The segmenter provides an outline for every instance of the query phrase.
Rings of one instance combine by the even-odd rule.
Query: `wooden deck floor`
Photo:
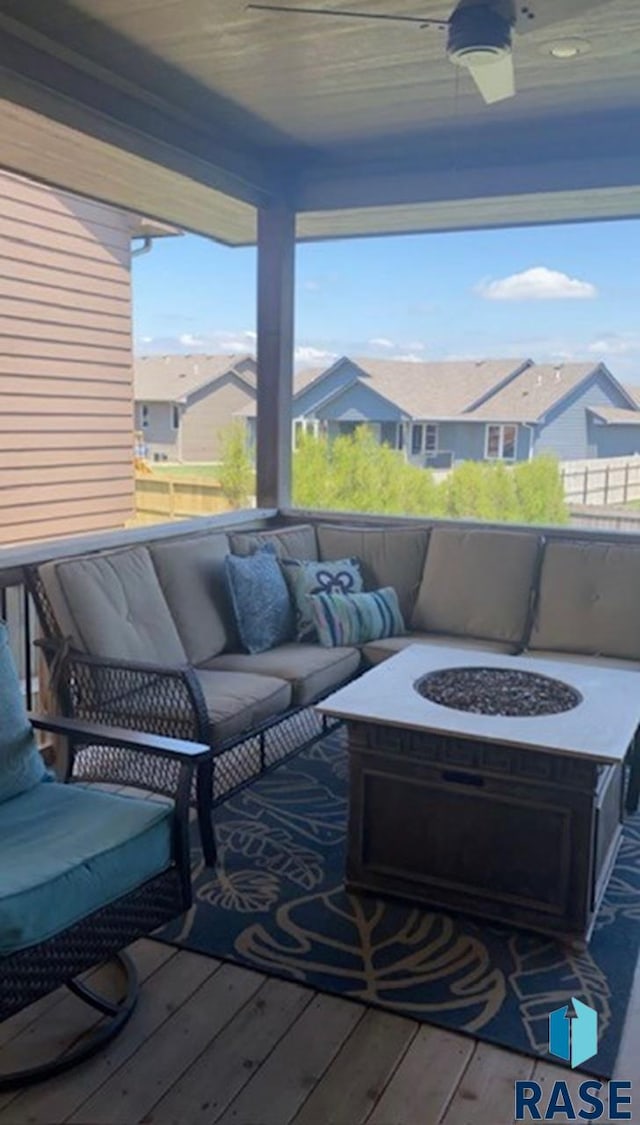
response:
[[[204,1125],[483,1125],[512,1125],[513,1080],[533,1076],[548,1084],[560,1076],[576,1089],[581,1079],[569,1071],[399,1017],[234,966],[146,940],[131,949],[144,982],[138,1006],[128,1026],[103,1054],[64,1076],[28,1091],[0,1095],[0,1125]],[[19,1060],[34,1063],[42,1050],[87,1028],[78,1001],[61,991],[0,1026],[0,1049],[3,1071]],[[617,1076],[637,1080],[640,1093],[640,972],[636,979]]]

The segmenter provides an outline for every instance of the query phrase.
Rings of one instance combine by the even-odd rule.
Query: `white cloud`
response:
[[[591,342],[588,347],[589,353],[599,355],[622,357],[640,354],[640,335],[631,333],[605,335]]]
[[[306,363],[310,365],[323,365],[328,363],[337,358],[336,354],[331,352],[308,345],[301,345],[296,347],[294,357],[296,363]]]
[[[178,338],[180,345],[186,348],[202,348],[205,344],[205,338],[201,336],[197,336],[190,333],[183,333]]]
[[[319,280],[313,279],[308,279],[303,282],[302,287],[305,291],[310,292],[318,292],[321,288],[321,284]]]
[[[498,301],[517,300],[543,300],[592,299],[597,296],[597,288],[590,282],[571,277],[564,273],[540,265],[516,274],[497,280],[486,279],[480,282],[476,288],[476,292],[485,299]]]
[[[378,338],[373,338],[368,341],[369,346],[378,349],[385,350],[392,349],[396,346],[393,341],[383,337],[376,337]]]
[[[390,358],[396,361],[411,363],[416,363],[423,362],[423,357],[417,354],[411,353],[404,353],[396,355]]]

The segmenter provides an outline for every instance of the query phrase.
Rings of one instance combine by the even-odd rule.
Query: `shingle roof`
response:
[[[607,424],[640,425],[640,409],[636,410],[601,406],[596,407],[588,407],[590,413]]]
[[[173,354],[142,356],[136,358],[134,364],[134,393],[136,401],[159,402],[177,402],[249,361],[250,365],[255,363],[249,354],[189,355]],[[239,375],[255,388],[256,382],[255,369],[250,366]]]
[[[489,359],[477,361],[448,361],[416,363],[400,361],[357,358],[353,361],[370,377],[361,381],[389,400],[410,417],[435,420],[455,417],[467,411],[494,388],[523,367],[529,361],[521,359]]]
[[[410,418],[436,420],[458,416],[531,361],[523,359],[499,359],[419,362],[344,357],[326,369],[310,368],[297,373],[294,380],[294,398],[316,381],[320,382],[322,376],[343,362],[353,363],[363,374],[354,374],[359,382],[393,403]],[[256,416],[255,404],[248,404],[237,413],[244,416]]]
[[[493,395],[470,415],[472,419],[500,422],[536,422],[561,399],[597,369],[599,364],[591,362],[550,365],[532,365],[500,391]]]
[[[640,386],[634,385],[624,384],[623,387],[626,392],[636,403],[640,408]]]

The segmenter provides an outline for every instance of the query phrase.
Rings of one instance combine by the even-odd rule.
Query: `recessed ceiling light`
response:
[[[566,60],[574,58],[587,53],[591,50],[591,44],[587,40],[576,38],[569,38],[556,41],[543,49],[544,53],[548,53],[553,57],[560,60]]]

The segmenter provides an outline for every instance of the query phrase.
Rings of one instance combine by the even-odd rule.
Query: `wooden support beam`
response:
[[[290,504],[291,480],[291,408],[293,387],[295,234],[295,213],[285,205],[275,204],[258,210],[257,333],[257,505],[279,508]]]

